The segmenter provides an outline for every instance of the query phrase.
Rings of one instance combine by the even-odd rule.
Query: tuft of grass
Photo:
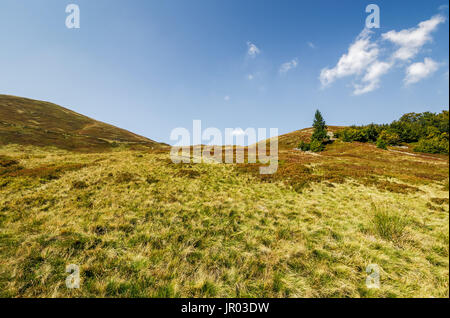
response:
[[[438,205],[449,205],[449,199],[447,198],[431,198],[430,201]]]
[[[75,189],[83,189],[88,188],[88,184],[84,181],[76,181],[72,182],[72,188]]]
[[[133,174],[129,172],[118,172],[115,179],[117,183],[127,183],[132,181],[135,180],[136,176]]]
[[[0,167],[5,168],[5,167],[9,167],[15,165],[17,165],[19,163],[18,161],[7,157],[2,155],[1,157],[0,155]]]
[[[179,177],[187,177],[193,179],[200,177],[201,174],[198,171],[190,169],[181,169],[177,171],[176,176]]]
[[[373,221],[377,234],[380,235],[383,239],[388,240],[394,242],[398,242],[402,240],[406,234],[405,230],[408,223],[405,217],[389,211],[387,210],[379,210],[374,213]]]
[[[159,181],[158,179],[150,175],[149,174],[146,178],[146,182],[149,184],[151,184],[158,183]]]
[[[209,281],[205,281],[202,286],[201,285],[200,291],[203,297],[213,297],[217,295],[217,288],[214,283]]]

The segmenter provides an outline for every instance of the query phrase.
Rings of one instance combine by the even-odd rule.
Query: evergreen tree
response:
[[[319,152],[324,150],[325,146],[324,142],[328,141],[329,138],[327,134],[327,130],[326,124],[319,110],[317,110],[315,114],[313,125],[314,130],[311,139],[311,143],[306,143],[303,141],[300,142],[298,148],[303,151],[308,151]]]
[[[328,137],[326,127],[327,129],[326,124],[319,110],[317,110],[315,114],[315,116],[313,124],[314,131],[311,138],[312,141],[315,140],[322,142],[328,140]]]

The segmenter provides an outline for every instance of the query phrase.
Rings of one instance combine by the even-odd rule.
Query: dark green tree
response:
[[[312,141],[316,140],[322,142],[328,140],[327,129],[326,124],[319,110],[317,110],[315,114],[315,116],[313,124],[314,131],[311,138]]]

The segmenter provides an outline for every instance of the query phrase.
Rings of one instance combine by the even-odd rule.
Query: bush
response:
[[[384,141],[386,144],[387,145],[398,145],[400,142],[401,141],[399,136],[395,132],[384,130],[379,134],[378,140],[380,139]]]
[[[448,137],[446,142],[442,136],[449,136],[449,111],[445,110],[438,114],[429,112],[419,113],[410,113],[403,115],[400,119],[389,124],[380,125],[372,124],[365,126],[354,126],[343,129],[334,135],[345,142],[359,141],[360,142],[376,142],[378,147],[384,149],[390,145],[398,145],[402,143],[410,143],[419,142],[414,150],[419,152],[438,153],[448,153]]]
[[[323,143],[324,142],[322,142],[318,140],[313,140],[310,144],[310,151],[317,152],[323,151],[325,147]]]
[[[448,134],[447,137],[443,134],[445,136],[438,136],[430,138],[423,138],[419,140],[419,141],[416,145],[413,150],[417,152],[429,153],[433,153],[435,154],[439,153],[444,154],[448,154],[449,152],[449,145]]]
[[[386,143],[383,139],[379,138],[376,143],[376,145],[378,148],[386,150],[387,149],[387,145]]]
[[[364,128],[364,134],[368,141],[375,142],[378,138],[380,131],[381,131],[380,126],[376,125],[372,123],[373,124],[371,124]]]
[[[302,150],[303,151],[309,151],[310,149],[310,144],[303,141],[301,141],[298,147],[298,149]]]
[[[365,142],[369,141],[367,136],[363,130],[352,127],[351,128],[347,128],[343,130],[341,134],[342,138],[343,141],[348,142],[358,141],[361,142]]]
[[[346,128],[336,133],[335,137],[340,139],[346,142],[351,142],[355,141],[362,142],[375,142],[377,139],[381,130],[381,126],[373,124],[369,124],[371,125],[360,127],[354,126]]]

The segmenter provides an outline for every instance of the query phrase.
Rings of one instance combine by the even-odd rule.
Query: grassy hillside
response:
[[[320,154],[295,150],[300,141],[309,141],[313,130],[304,129],[279,137],[279,169],[272,175],[259,175],[259,164],[223,164],[219,163],[175,164],[170,159],[168,147],[162,147],[150,140],[88,118],[53,104],[0,95],[0,297],[413,297],[449,297],[449,155],[414,153],[410,146],[378,148],[373,144],[332,140]],[[66,267],[69,263],[80,266],[81,284],[79,289],[66,289]],[[382,272],[380,289],[367,289],[366,283],[368,264],[377,264]],[[332,127],[328,129],[334,133],[343,127]]]
[[[110,149],[118,144],[139,145],[154,147],[159,146],[156,142],[125,130],[89,118],[57,105],[50,103],[18,97],[5,95],[0,95],[0,145],[5,145],[11,143],[27,145],[50,146],[71,150],[86,151],[94,151]]]
[[[285,149],[291,150],[298,147],[300,141],[309,142],[311,136],[313,132],[313,128],[305,128],[300,130],[299,130],[286,134],[278,136],[279,149]],[[328,132],[334,133],[344,128],[345,127],[339,126],[328,126]]]
[[[285,148],[280,151],[280,167],[275,175],[262,177],[255,172],[256,165],[194,164],[173,165],[166,150],[131,151],[118,148],[111,152],[85,154],[32,146],[11,145],[0,147],[0,297],[191,297],[449,297],[449,229],[448,156],[432,156],[412,155],[403,149],[385,151],[368,144],[336,142],[318,155]],[[74,263],[81,267],[81,287],[75,290],[66,289],[65,266]],[[381,267],[381,289],[366,289],[366,266],[373,263]]]

